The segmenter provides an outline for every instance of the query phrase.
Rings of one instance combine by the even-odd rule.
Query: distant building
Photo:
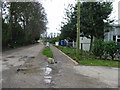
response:
[[[120,6],[120,0],[118,3],[118,21],[117,19],[118,24],[115,24],[111,25],[113,28],[113,30],[106,33],[105,32],[105,36],[104,41],[113,41],[120,42],[120,14],[119,10]]]
[[[80,50],[81,48],[81,42],[82,44],[82,49],[85,51],[89,51],[90,47],[90,43],[91,39],[86,37],[80,37]]]
[[[115,25],[111,25],[112,29],[111,31],[105,33],[104,41],[113,41],[120,42],[120,25],[118,24],[113,24]]]

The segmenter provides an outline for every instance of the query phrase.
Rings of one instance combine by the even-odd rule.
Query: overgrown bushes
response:
[[[105,53],[110,55],[112,59],[113,60],[115,56],[116,53],[117,55],[117,43],[113,41],[108,41],[110,42],[105,42],[104,47],[105,47],[104,52],[105,50]]]
[[[101,58],[104,53],[104,42],[101,40],[95,40],[93,49],[93,53],[96,57],[97,56]]]
[[[94,55],[89,54],[89,52],[85,51],[82,52],[82,56],[79,60],[76,56],[76,49],[70,48],[66,46],[58,46],[57,48],[59,49],[70,57],[76,61],[81,65],[95,66],[103,66],[114,67],[118,67],[118,62],[120,61],[111,61],[113,60],[110,61],[96,58]]]
[[[25,45],[33,44],[37,42],[37,40],[39,40],[41,34],[45,32],[46,32],[47,26],[46,28],[47,20],[46,14],[44,8],[41,3],[37,2],[2,2],[1,4],[2,8],[1,10],[2,18],[1,16],[2,22],[2,44],[3,50],[9,48],[14,48]]]
[[[96,56],[101,58],[103,56],[110,56],[113,61],[115,57],[117,54],[120,54],[120,43],[117,43],[113,41],[105,41],[105,42],[102,40],[95,40],[94,43],[93,50],[93,54]]]
[[[55,44],[55,42],[61,41],[60,40],[60,36],[56,36],[58,37],[52,38],[52,43]]]

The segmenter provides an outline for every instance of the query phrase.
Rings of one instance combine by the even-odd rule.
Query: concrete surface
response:
[[[76,71],[76,72],[85,76],[86,76],[98,79],[100,82],[103,82],[109,85],[110,85],[110,87],[114,88],[118,87],[118,68],[103,67],[101,66],[74,66],[74,68]]]

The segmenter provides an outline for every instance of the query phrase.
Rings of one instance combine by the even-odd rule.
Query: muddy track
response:
[[[41,42],[41,44],[34,45],[26,47],[21,47],[23,48],[7,51],[8,52],[3,52],[2,72],[2,80],[1,78],[3,88],[106,88],[117,87],[116,81],[117,73],[117,69],[105,68],[103,69],[105,70],[107,70],[103,73],[109,74],[113,72],[115,73],[114,78],[112,79],[110,79],[111,76],[106,79],[103,74],[103,76],[98,78],[98,70],[101,76],[102,74],[103,70],[101,67],[95,67],[97,68],[90,67],[89,71],[86,70],[88,70],[86,66],[82,67],[78,65],[77,66],[67,57],[61,53],[58,49],[51,45],[50,48],[51,48],[53,52],[54,58],[57,63],[51,64],[48,63],[48,58],[41,53],[44,47],[44,46]],[[103,78],[101,77],[104,77],[104,81],[107,80],[109,80],[107,82],[110,82],[110,80],[114,80],[115,81],[110,83],[112,84],[108,84],[105,82],[102,82]],[[94,71],[96,72],[93,73],[93,70]],[[93,75],[94,74],[94,77],[92,77]]]

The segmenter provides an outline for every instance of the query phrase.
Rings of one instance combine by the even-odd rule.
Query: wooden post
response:
[[[83,43],[81,43],[81,57],[82,55],[83,47]]]
[[[76,54],[79,60],[80,56],[80,0],[78,0],[77,15],[77,37],[76,44],[77,44],[76,47],[77,45],[76,50]]]
[[[73,39],[73,43],[71,44],[73,44],[73,48],[75,48],[75,44]]]

